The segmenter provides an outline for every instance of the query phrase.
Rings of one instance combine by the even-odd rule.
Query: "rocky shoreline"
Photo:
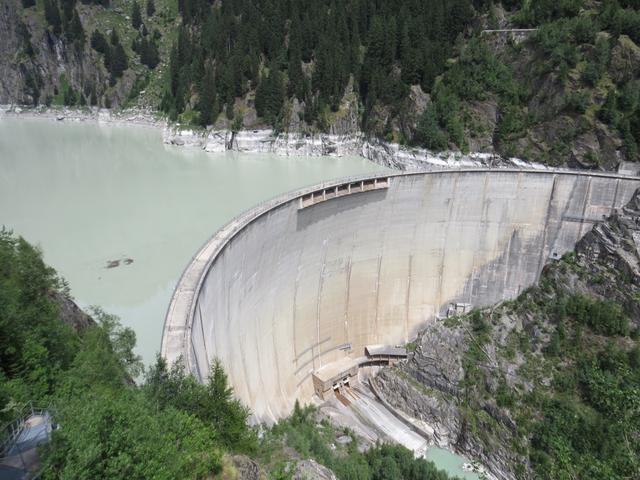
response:
[[[418,148],[411,148],[366,137],[362,132],[341,135],[335,134],[277,133],[270,129],[251,129],[235,132],[231,130],[198,130],[170,124],[154,110],[131,109],[119,111],[95,108],[78,109],[41,107],[37,108],[8,105],[0,105],[0,118],[33,118],[64,122],[92,122],[106,125],[148,127],[162,130],[162,137],[165,144],[188,148],[195,148],[214,153],[233,151],[245,153],[269,153],[285,156],[333,157],[360,156],[380,165],[396,170],[410,171],[459,168],[529,168],[546,169],[546,166],[517,159],[508,159],[489,153],[433,152]]]
[[[88,122],[100,124],[119,126],[132,126],[164,129],[167,125],[165,120],[159,117],[154,110],[133,109],[118,111],[94,107],[82,109],[39,107],[27,107],[12,105],[0,105],[0,119],[9,118],[40,119],[61,122]]]
[[[303,133],[277,133],[270,129],[243,130],[236,132],[229,130],[198,131],[191,129],[184,129],[179,126],[167,126],[162,134],[165,144],[202,149],[208,152],[236,151],[246,153],[269,153],[285,156],[332,156],[336,157],[349,156],[360,156],[375,163],[395,170],[408,171],[461,168],[521,168],[548,169],[545,165],[532,163],[517,159],[508,159],[489,153],[471,153],[449,152],[435,153],[421,148],[411,148],[366,137],[362,132],[341,135],[328,133],[309,134]]]

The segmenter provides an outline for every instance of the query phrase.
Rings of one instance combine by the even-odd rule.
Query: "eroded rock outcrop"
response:
[[[543,169],[547,167],[513,158],[507,158],[488,153],[472,153],[466,154],[450,151],[437,153],[421,148],[411,148],[367,137],[361,132],[343,135],[318,133],[277,133],[270,129],[243,130],[236,132],[229,130],[204,130],[184,129],[179,126],[167,126],[163,134],[164,142],[171,145],[202,149],[208,152],[236,151],[246,153],[271,153],[288,156],[362,156],[369,160],[392,169],[406,171],[432,169],[486,167],[497,168],[528,168]]]
[[[68,296],[57,291],[53,291],[49,293],[51,297],[59,305],[60,313],[60,319],[65,323],[69,325],[77,331],[80,332],[91,326],[95,325],[95,321],[86,313]]]
[[[40,16],[32,12],[35,7],[23,12],[19,4],[21,0],[3,0],[0,5],[0,104],[10,104],[31,105],[48,103],[68,85],[88,98],[93,90],[98,100],[103,98],[109,104],[114,107],[123,103],[135,80],[135,74],[131,71],[127,70],[122,78],[113,86],[109,86],[109,75],[98,53],[89,47],[89,41],[69,42],[63,34],[56,35],[48,29]],[[81,18],[94,15],[96,7],[83,5],[79,7]]]
[[[237,472],[237,476],[238,480],[266,480],[267,476],[262,467],[254,460],[244,455],[234,455],[231,459],[234,467]]]
[[[335,474],[329,469],[311,459],[298,461],[292,476],[292,480],[336,480]]]

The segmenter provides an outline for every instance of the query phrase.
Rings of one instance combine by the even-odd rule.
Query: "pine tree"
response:
[[[212,73],[211,68],[207,68],[203,77],[200,82],[200,89],[199,94],[198,109],[200,113],[199,120],[200,125],[205,126],[212,124],[216,120],[219,113],[217,102],[217,97],[213,72]]]
[[[112,46],[118,45],[120,41],[116,28],[112,29],[110,36],[110,42]]]
[[[145,65],[151,69],[155,69],[159,62],[159,53],[155,42],[142,37],[141,41],[140,50],[140,55],[141,63]]]
[[[110,47],[106,39],[102,33],[95,29],[91,36],[91,47],[99,53],[106,54]]]
[[[121,77],[124,72],[128,67],[128,61],[125,50],[122,45],[119,43],[113,47],[111,59],[110,70],[113,77],[117,78]]]
[[[267,81],[266,77],[263,73],[260,77],[260,79],[256,89],[255,98],[255,104],[256,112],[259,117],[266,117],[266,85]]]
[[[225,113],[226,116],[228,120],[233,120],[235,115],[234,106],[234,102],[230,99],[228,99],[226,104]]]
[[[436,109],[431,104],[425,111],[419,120],[417,129],[416,138],[424,147],[438,151],[447,148],[447,135],[440,127],[438,119],[438,115]]]
[[[302,99],[304,94],[304,82],[305,80],[302,68],[301,50],[297,41],[290,46],[290,55],[288,67],[288,74],[289,78],[288,89],[288,95],[297,97],[298,99]]]
[[[60,14],[56,0],[44,0],[43,2],[44,6],[45,18],[49,26],[51,26],[54,34],[60,35],[62,31],[62,23],[61,19]]]
[[[58,0],[62,9],[62,22],[63,30],[67,31],[70,23],[71,23],[73,15],[75,8],[75,0]]]
[[[215,359],[212,363],[207,386],[208,398],[207,410],[209,419],[221,436],[222,443],[229,448],[237,448],[243,441],[247,432],[246,423],[248,416],[248,412],[233,395],[233,390],[229,386],[227,376],[219,360]]]
[[[403,27],[400,45],[401,69],[402,78],[405,83],[412,85],[419,83],[420,79],[419,66],[418,64],[416,51],[413,47],[409,34],[409,28],[407,24]]]
[[[386,46],[386,38],[384,24],[383,20],[377,16],[373,18],[369,35],[367,51],[367,57],[374,63],[384,66]]]
[[[124,72],[128,67],[128,59],[125,51],[119,40],[119,36],[114,28],[111,34],[110,42],[111,40],[111,47],[108,55],[105,56],[105,62],[111,74],[111,83],[115,84],[116,79],[121,77]]]
[[[68,29],[68,35],[69,39],[79,44],[83,44],[85,40],[85,35],[83,27],[76,9],[74,9],[72,18],[69,24]]]
[[[156,10],[154,0],[147,0],[146,5],[146,11],[147,17],[152,18],[155,13]]]
[[[279,115],[283,105],[284,99],[284,84],[282,74],[277,68],[275,64],[272,64],[267,81],[265,107],[266,117],[269,122],[273,125]]]
[[[132,3],[131,18],[131,23],[133,27],[135,30],[139,30],[142,23],[142,19],[140,7],[137,0],[134,0],[133,5]]]

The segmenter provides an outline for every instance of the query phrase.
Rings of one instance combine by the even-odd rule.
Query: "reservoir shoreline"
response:
[[[0,105],[0,118],[40,119],[59,122],[86,122],[100,125],[145,127],[161,130],[164,144],[202,150],[209,153],[222,153],[228,151],[244,153],[271,153],[279,156],[330,157],[359,156],[384,167],[402,171],[418,171],[465,168],[516,168],[548,170],[548,166],[515,158],[505,158],[492,153],[480,152],[463,153],[454,151],[434,152],[420,148],[414,148],[367,137],[363,132],[358,131],[344,134],[288,132],[279,134],[270,128],[244,129],[236,132],[228,129],[197,129],[170,123],[153,109],[129,109],[118,111],[94,107],[85,109],[28,107],[13,105]]]

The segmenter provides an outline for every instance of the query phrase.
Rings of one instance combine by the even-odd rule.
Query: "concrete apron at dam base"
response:
[[[325,366],[345,359],[362,357],[366,345],[383,344],[392,346],[409,341],[423,325],[461,306],[486,306],[514,297],[537,280],[545,263],[566,253],[596,223],[626,203],[640,183],[640,179],[611,174],[563,171],[473,169],[378,175],[371,177],[339,180],[281,195],[240,215],[216,233],[193,258],[176,287],[166,316],[161,353],[171,363],[181,357],[189,371],[203,382],[208,375],[211,358],[221,359],[237,396],[259,420],[272,421],[290,413],[296,399],[307,403],[314,394],[313,375]]]

